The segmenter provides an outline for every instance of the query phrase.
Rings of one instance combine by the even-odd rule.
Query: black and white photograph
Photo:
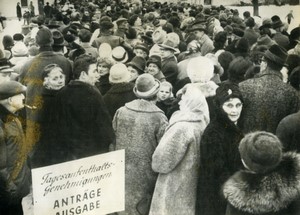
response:
[[[25,0],[0,0],[0,215],[300,215],[300,0]]]

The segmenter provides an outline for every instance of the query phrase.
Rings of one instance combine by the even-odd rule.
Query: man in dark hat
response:
[[[15,81],[7,81],[0,84],[0,158],[0,178],[1,182],[0,189],[1,203],[0,210],[0,214],[15,215],[19,215],[23,214],[21,201],[23,197],[29,193],[30,183],[30,170],[27,164],[27,149],[25,143],[24,133],[19,119],[16,114],[18,110],[24,108],[23,100],[25,99],[24,94],[26,91],[26,87]]]
[[[113,35],[113,30],[114,26],[111,20],[103,19],[101,19],[100,22],[100,37],[96,38],[92,43],[92,46],[98,49],[102,43],[108,43],[112,48],[112,49],[118,46],[122,46],[128,48],[128,49],[132,49],[132,47],[128,44],[125,42],[123,38],[119,36]]]
[[[34,110],[28,110],[26,113],[27,117],[26,128],[26,133],[28,136],[27,140],[28,147],[32,147],[38,142],[39,138],[39,118],[42,108],[43,101],[41,96],[43,85],[43,80],[41,71],[50,63],[54,63],[60,66],[64,72],[66,76],[66,83],[68,83],[72,77],[72,67],[70,61],[60,54],[54,53],[52,48],[53,42],[53,36],[51,31],[48,28],[44,27],[38,31],[35,39],[40,48],[39,49],[40,53],[36,56],[25,63],[20,72],[21,73],[19,79],[21,83],[27,86],[27,91],[26,104],[31,106],[35,106],[37,108]]]
[[[284,25],[279,16],[274,16],[270,19],[272,19],[272,28],[277,32],[273,35],[272,39],[280,46],[286,49],[287,50],[289,46],[289,38],[288,36],[283,34],[284,30]]]
[[[195,35],[196,39],[201,45],[201,55],[204,56],[209,53],[211,53],[214,49],[213,42],[208,36],[206,33],[207,32],[206,27],[206,25],[202,23],[197,23],[193,25],[192,26],[189,31]]]
[[[299,99],[297,91],[290,86],[284,83],[282,75],[280,71],[284,65],[287,58],[287,54],[285,50],[276,44],[270,47],[265,53],[261,65],[261,70],[259,78],[249,79],[240,83],[239,86],[244,98],[244,112],[241,117],[241,126],[244,132],[247,133],[251,131],[260,130],[275,133],[278,124],[287,115],[297,112],[300,106]]]

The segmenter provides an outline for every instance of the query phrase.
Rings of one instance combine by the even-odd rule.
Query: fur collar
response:
[[[138,112],[145,112],[152,113],[159,112],[163,114],[164,114],[164,112],[156,106],[153,102],[142,99],[136,99],[130,102],[125,104],[125,107],[131,110]]]
[[[198,122],[198,123],[202,121],[203,123],[204,121],[205,127],[209,122],[209,115],[208,113],[194,112],[190,112],[180,111],[181,110],[174,112],[171,118],[170,117],[169,127],[170,127],[175,124],[179,122]]]
[[[281,162],[277,168],[271,172],[265,175],[260,175],[248,172],[249,171],[239,171],[224,184],[223,191],[224,196],[231,205],[237,209],[244,212],[257,214],[273,212],[277,212],[287,207],[300,196],[300,154],[289,152],[284,154]]]

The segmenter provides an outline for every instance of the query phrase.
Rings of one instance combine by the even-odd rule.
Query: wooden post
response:
[[[253,16],[259,16],[259,4],[258,0],[252,0],[253,6]]]

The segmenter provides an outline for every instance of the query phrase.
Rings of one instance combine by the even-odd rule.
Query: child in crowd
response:
[[[168,118],[168,119],[170,118],[169,109],[172,106],[173,102],[175,99],[172,92],[172,88],[173,88],[171,84],[170,83],[165,81],[161,83],[160,89],[157,95],[158,96],[158,100],[156,104],[160,109],[164,111],[164,112]]]

